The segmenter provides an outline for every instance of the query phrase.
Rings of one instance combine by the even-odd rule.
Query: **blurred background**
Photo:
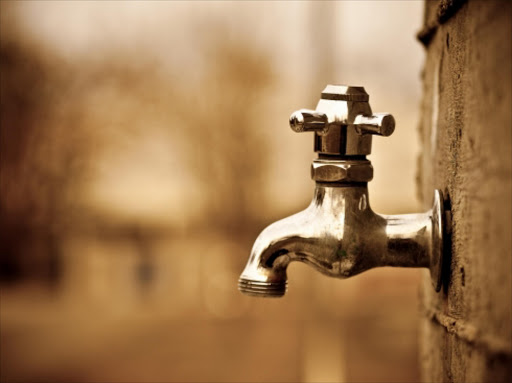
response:
[[[375,137],[371,159],[376,176],[369,186],[373,210],[390,215],[424,210],[416,196],[415,171],[419,148],[416,130],[421,90],[422,47],[414,40],[423,15],[423,2],[91,2],[4,1],[0,2],[1,108],[1,226],[0,231],[1,303],[0,372],[2,381],[295,382],[418,381],[417,351],[418,284],[421,270],[382,268],[345,280],[330,279],[302,264],[290,265],[288,294],[282,299],[251,298],[238,293],[236,284],[257,234],[267,225],[308,206],[315,186],[309,175],[314,137],[291,132],[287,117],[298,108],[314,108],[326,84],[365,85],[374,112],[392,112],[398,124],[390,138]]]

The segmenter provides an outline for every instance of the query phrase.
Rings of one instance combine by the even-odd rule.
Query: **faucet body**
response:
[[[426,213],[397,215],[381,215],[373,212],[369,204],[367,185],[330,185],[325,183],[316,185],[313,199],[310,205],[303,211],[274,223],[265,228],[255,241],[248,263],[239,280],[239,288],[244,293],[257,296],[281,296],[285,294],[287,282],[286,268],[291,261],[300,261],[312,266],[325,275],[338,278],[348,278],[375,267],[384,266],[415,267],[429,267],[433,265],[440,239],[439,218],[434,212],[439,210],[442,196],[436,192],[436,200],[434,208]]]
[[[262,231],[255,242],[248,262],[239,280],[239,290],[246,294],[257,296],[279,297],[285,294],[287,283],[286,269],[291,261],[299,261],[310,265],[327,276],[339,278],[348,278],[375,267],[388,266],[429,268],[435,290],[440,291],[443,248],[444,211],[442,193],[436,189],[434,193],[434,203],[432,209],[425,213],[398,215],[381,215],[372,211],[369,201],[367,184],[373,177],[373,168],[365,156],[371,152],[371,134],[390,135],[394,129],[394,119],[388,114],[371,115],[367,94],[362,87],[346,87],[328,86],[324,92],[316,111],[301,110],[290,117],[291,128],[297,132],[315,131],[315,148],[320,157],[312,162],[311,174],[316,183],[313,200],[305,210],[270,225]]]

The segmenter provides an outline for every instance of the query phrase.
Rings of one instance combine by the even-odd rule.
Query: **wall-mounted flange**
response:
[[[446,214],[444,206],[443,193],[437,189],[434,192],[434,198],[431,217],[432,223],[432,239],[430,257],[430,266],[429,266],[433,287],[438,292],[441,290],[443,265],[446,235]]]

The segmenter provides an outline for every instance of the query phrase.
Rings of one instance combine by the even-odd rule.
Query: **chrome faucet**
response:
[[[324,274],[332,277],[346,278],[375,267],[385,266],[429,268],[435,291],[440,291],[445,228],[445,213],[442,192],[435,189],[432,209],[425,213],[398,215],[382,215],[374,213],[370,207],[367,184],[373,177],[373,167],[365,156],[371,153],[372,135],[389,136],[394,132],[395,120],[391,114],[372,114],[368,95],[363,87],[327,85],[315,110],[301,109],[290,116],[290,127],[296,132],[314,132],[314,148],[318,155],[311,165],[311,177],[316,183],[313,201],[304,211],[274,223],[264,229],[255,242],[248,263],[241,275],[238,285],[240,292],[254,296],[279,297],[285,295],[287,283],[287,267],[291,261],[300,261],[311,265]]]

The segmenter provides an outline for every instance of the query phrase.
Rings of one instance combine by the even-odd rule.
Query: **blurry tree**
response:
[[[261,205],[262,197],[258,195],[267,169],[266,153],[268,149],[268,143],[264,131],[264,126],[267,122],[264,100],[275,80],[270,58],[267,53],[255,47],[248,36],[233,36],[219,24],[209,23],[207,31],[203,30],[202,38],[204,61],[207,65],[200,82],[188,97],[192,97],[189,125],[186,129],[188,145],[189,165],[200,179],[206,203],[205,214],[205,222],[210,230],[218,230],[233,234],[251,231],[261,218],[265,207]]]
[[[102,234],[129,237],[136,231],[141,236],[153,235],[147,222],[134,221],[129,214],[120,220],[83,203],[84,195],[104,151],[121,148],[119,156],[131,157],[141,139],[165,129],[172,144],[181,146],[178,165],[199,182],[201,201],[190,198],[186,204],[201,204],[205,211],[196,221],[187,223],[202,231],[240,234],[253,230],[262,213],[258,192],[266,170],[264,123],[264,99],[273,80],[273,72],[268,55],[254,47],[249,36],[233,36],[220,24],[210,20],[208,28],[190,40],[198,51],[200,73],[197,77],[172,62],[158,63],[151,54],[141,55],[139,49],[115,48],[77,60],[64,59],[17,27],[15,21],[3,25],[0,42],[1,66],[1,174],[2,244],[0,260],[6,275],[38,273],[53,279],[58,271],[58,235],[82,230],[90,221]],[[175,180],[176,188],[183,187],[178,176],[170,172],[167,177]],[[145,185],[140,187],[151,188],[159,185]],[[2,11],[10,9],[4,5]]]
[[[22,273],[49,280],[55,280],[58,274],[59,262],[57,240],[58,232],[64,229],[63,213],[69,209],[65,198],[73,181],[79,162],[80,153],[87,147],[72,126],[77,116],[63,115],[61,107],[66,95],[64,86],[70,79],[66,66],[56,57],[43,53],[36,44],[20,35],[16,28],[9,24],[2,26],[0,41],[0,111],[0,151],[1,155],[0,170],[1,215],[0,244],[0,260],[3,278],[12,278]],[[1,22],[7,22],[9,18],[3,17]],[[7,5],[2,5],[2,11],[6,11]]]

